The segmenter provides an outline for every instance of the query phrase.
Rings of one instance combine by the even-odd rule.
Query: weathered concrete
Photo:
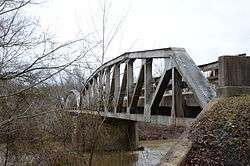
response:
[[[218,87],[217,91],[217,95],[220,97],[224,97],[235,96],[245,95],[250,94],[250,86],[226,86],[222,87]]]
[[[75,122],[74,129],[72,133],[72,142],[76,149],[80,150],[82,152],[86,152],[91,150],[94,145],[94,151],[130,151],[137,150],[139,143],[139,137],[137,124],[138,125],[136,121],[116,119],[117,118],[106,118],[104,119],[97,115],[81,114],[76,115],[75,111],[72,115]]]
[[[204,76],[200,69],[193,61],[184,49],[170,48],[164,49],[140,51],[127,53],[106,63],[94,72],[94,73],[85,83],[82,94],[83,99],[87,93],[90,101],[90,105],[86,102],[82,102],[79,110],[88,110],[105,112],[107,117],[109,112],[114,112],[116,118],[124,119],[123,117],[143,116],[145,122],[151,122],[151,116],[157,115],[162,116],[160,115],[170,116],[168,106],[161,106],[160,104],[165,95],[168,94],[172,96],[171,101],[172,114],[171,118],[175,120],[178,117],[185,117],[189,118],[191,114],[193,115],[192,109],[184,109],[185,106],[188,106],[183,93],[185,88],[186,92],[192,92],[192,94],[195,98],[199,107],[203,108],[215,95],[214,89],[210,87],[208,81]],[[104,103],[105,111],[95,108],[96,105],[95,98],[100,93],[95,88],[100,86],[96,80],[106,78],[105,83],[106,94],[104,99],[99,103]],[[165,61],[165,70],[163,75],[162,73],[157,84],[153,76],[153,61],[159,58],[163,58]],[[134,71],[133,62],[138,59],[142,61],[138,79],[134,83],[133,73]],[[124,73],[120,73],[120,65],[125,65]],[[120,80],[120,74],[124,74],[122,80]],[[163,121],[159,117],[157,121]],[[132,115],[131,116],[125,115],[126,114]],[[112,75],[110,71],[110,70],[112,70]],[[121,116],[121,113],[125,114]],[[88,107],[88,105],[93,107]]]
[[[135,121],[128,120],[124,120],[112,118],[107,118],[104,123],[104,127],[105,125],[108,130],[106,130],[112,137],[110,142],[108,143],[106,147],[108,147],[109,150],[135,150],[138,148],[139,142],[139,137],[137,129],[137,122]]]
[[[192,143],[188,138],[188,136],[185,132],[174,146],[173,144],[173,148],[172,146],[171,148],[162,160],[159,166],[181,166],[185,160],[186,156],[188,153],[192,145]]]
[[[145,121],[144,116],[143,114],[128,114],[122,113],[106,112],[102,112],[83,110],[66,110],[69,112],[75,114],[87,114],[101,116],[109,118],[113,118],[118,120],[128,120],[140,122],[144,122]],[[171,125],[172,123],[171,117],[169,116],[155,115],[151,115],[150,119],[150,123],[157,124]],[[176,117],[176,119],[175,121],[177,126],[190,126],[190,125],[194,120],[193,116],[189,118],[185,117]]]
[[[250,57],[248,56],[223,56],[219,57],[219,86],[250,86]]]
[[[128,146],[126,146],[130,149],[128,150],[134,150],[138,149],[139,143],[139,137],[137,123],[136,121],[127,121],[128,129]]]
[[[134,59],[129,59],[131,60],[128,60],[126,64],[127,68],[127,100],[126,104],[127,108],[126,112],[129,114],[130,108],[129,110],[130,105],[129,104],[131,103],[133,92],[134,87],[133,86],[134,81],[133,66]]]
[[[250,94],[250,57],[248,56],[222,56],[220,57],[219,58],[219,86],[217,90],[217,96],[222,96],[220,97],[229,96],[242,95],[246,94]]]
[[[80,92],[79,92],[76,90],[70,90],[68,94],[66,95],[65,99],[66,99],[65,103],[65,107],[79,109],[80,103]]]
[[[134,149],[137,145],[137,140],[136,123],[138,121],[169,125],[174,123],[175,125],[188,126],[200,112],[203,107],[215,96],[215,92],[204,75],[201,70],[193,61],[184,49],[168,48],[167,49],[140,51],[127,53],[106,63],[94,72],[86,82],[81,93],[81,105],[77,104],[77,109],[73,109],[67,108],[67,111],[82,114],[101,116],[107,119],[107,125],[110,120],[116,123],[110,123],[110,129],[124,129],[123,133],[127,135],[118,134],[121,144],[113,143],[115,145],[123,147],[130,147],[126,149]],[[157,79],[153,77],[153,62],[158,58],[162,58],[165,62],[164,72]],[[213,70],[218,72],[218,63],[216,62],[201,67],[203,71],[208,71],[208,75]],[[134,83],[134,76],[135,68],[134,63],[138,58],[142,61],[140,68],[138,79]],[[121,65],[125,65],[124,72],[120,72]],[[122,80],[119,76],[123,74]],[[110,134],[115,136],[115,132]],[[99,99],[97,103],[96,97]]]
[[[182,77],[179,73],[174,67],[172,70],[172,101],[172,105],[171,116],[178,117],[184,117],[183,102],[183,98],[181,86]]]
[[[149,59],[144,59],[143,63],[144,67],[144,117],[145,121],[150,122],[151,110],[150,103],[151,105],[152,91],[152,65],[153,59],[151,58]]]
[[[192,146],[192,142],[189,138],[190,130],[188,127],[187,129],[180,137],[175,145],[171,147],[171,148],[167,153],[162,159],[160,164],[158,165],[163,166],[182,166],[185,162],[187,155],[189,152]],[[213,99],[206,105],[196,119],[196,121],[200,118],[215,105],[218,103],[218,99]]]

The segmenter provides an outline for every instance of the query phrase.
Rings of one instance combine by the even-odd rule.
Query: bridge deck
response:
[[[141,122],[145,122],[145,118],[143,114],[131,114],[117,113],[109,112],[105,113],[105,112],[92,111],[88,111],[84,110],[85,111],[79,110],[67,110],[68,112],[76,114],[87,114],[100,116],[108,118],[115,118],[129,120]],[[173,118],[171,118],[171,116],[153,115],[151,115],[150,120],[149,122],[154,124],[169,125],[173,124]],[[189,118],[177,117],[175,120],[175,124],[181,126],[189,126],[194,120],[194,118]]]

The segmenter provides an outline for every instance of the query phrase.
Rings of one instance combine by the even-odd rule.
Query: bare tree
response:
[[[49,34],[42,32],[39,28],[39,22],[25,14],[24,9],[30,5],[38,3],[30,0],[2,0],[0,3],[0,136],[1,144],[7,145],[3,149],[5,156],[5,166],[9,162],[14,160],[13,156],[18,156],[19,153],[26,148],[18,148],[23,140],[27,145],[35,145],[40,144],[49,140],[57,141],[61,140],[65,151],[68,147],[67,145],[73,129],[74,121],[65,114],[57,104],[60,102],[60,97],[63,96],[63,90],[72,87],[75,89],[80,89],[81,85],[85,80],[85,74],[75,65],[98,45],[102,48],[98,55],[94,57],[101,57],[100,64],[104,63],[106,51],[118,32],[124,19],[124,17],[109,31],[107,14],[110,4],[105,1],[101,2],[102,28],[102,37],[94,44],[85,41],[87,37],[63,43],[56,43]],[[94,152],[97,147],[98,142],[97,138],[101,135],[101,130],[105,118],[97,121],[93,121],[96,130],[91,131],[94,135],[90,138],[91,150],[91,156],[89,162],[91,165]],[[38,146],[28,152],[34,156],[40,153]],[[92,64],[87,63],[83,65],[85,69],[95,69]],[[46,149],[47,154],[39,158],[45,159],[51,151]],[[47,148],[49,145],[42,145]]]
[[[17,141],[25,140],[26,142],[33,141],[41,142],[45,137],[41,135],[44,125],[38,122],[46,122],[43,119],[46,115],[58,110],[56,103],[51,99],[51,95],[47,88],[50,83],[50,79],[59,79],[56,75],[70,67],[83,58],[96,46],[94,45],[89,45],[86,41],[85,37],[78,39],[61,43],[53,41],[52,36],[39,30],[39,22],[29,16],[24,12],[25,8],[38,3],[38,1],[24,0],[2,0],[0,3],[0,138],[0,145],[6,145],[4,149],[5,159],[4,166],[8,163],[10,158],[10,154],[17,153],[19,149],[15,149]],[[64,137],[69,136],[64,134]]]
[[[103,64],[105,60],[105,56],[108,49],[114,39],[118,34],[126,18],[128,12],[125,12],[127,13],[121,15],[121,16],[118,20],[114,25],[110,26],[109,23],[111,16],[110,12],[112,5],[112,4],[110,1],[106,0],[99,0],[101,10],[100,12],[102,17],[100,18],[102,19],[101,24],[102,33],[101,34],[102,37],[101,44],[102,49],[101,54],[102,52],[101,60],[101,64]]]
[[[35,86],[47,80],[65,69],[81,59],[91,50],[93,46],[85,45],[80,45],[80,43],[84,43],[85,38],[62,43],[63,44],[54,42],[48,34],[42,32],[38,28],[38,23],[33,21],[24,14],[23,8],[34,3],[30,0],[5,0],[0,3],[0,78],[1,82],[12,80],[26,85],[22,91]],[[12,94],[8,94],[0,93],[0,98],[19,93],[19,91]],[[76,47],[82,47],[80,49]]]
[[[90,26],[88,30],[92,33],[90,40],[91,42],[98,46],[91,52],[91,57],[88,59],[86,59],[86,64],[87,65],[84,65],[89,67],[91,71],[95,70],[96,68],[104,63],[107,57],[106,56],[107,52],[112,44],[114,40],[119,34],[127,17],[128,11],[123,11],[119,14],[114,12],[115,6],[112,1],[108,0],[96,0],[92,1],[89,1],[89,7],[90,11],[89,12],[90,16],[86,17],[84,21],[88,20]],[[83,29],[80,24],[80,31],[84,30]]]

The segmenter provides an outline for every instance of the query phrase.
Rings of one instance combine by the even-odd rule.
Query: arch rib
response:
[[[200,69],[183,48],[163,48],[163,49],[139,51],[135,52],[127,52],[112,60],[107,62],[98,68],[87,80],[84,85],[83,90],[81,95],[87,94],[92,97],[91,85],[95,85],[97,81],[93,80],[99,76],[99,79],[105,78],[104,82],[104,87],[101,88],[104,90],[104,113],[108,116],[113,117],[117,116],[118,118],[125,117],[129,119],[135,119],[141,115],[145,121],[151,122],[153,117],[160,114],[155,114],[151,112],[151,108],[157,108],[161,102],[166,91],[169,91],[170,80],[172,79],[172,93],[172,100],[181,100],[183,96],[182,89],[182,82],[186,83],[185,86],[189,86],[198,102],[202,109],[216,94],[214,89],[210,87],[208,80],[204,76]],[[153,81],[157,81],[152,76],[152,63],[154,58],[165,58],[165,70],[159,81],[154,92],[153,88]],[[135,84],[133,80],[133,62],[137,59],[142,59],[142,64],[139,73],[138,79]],[[176,118],[184,116],[184,113],[179,106],[181,107],[181,101],[178,106],[176,102],[172,103],[172,112],[176,113]],[[120,85],[120,66],[123,62],[126,65],[124,69],[124,74]],[[126,98],[127,111],[122,108],[125,102],[125,96]],[[141,93],[144,89],[144,95]],[[167,111],[166,115],[170,116]],[[143,112],[142,114],[141,108],[143,108]],[[112,68],[112,75],[110,71]],[[122,115],[125,113],[126,111],[126,115]]]

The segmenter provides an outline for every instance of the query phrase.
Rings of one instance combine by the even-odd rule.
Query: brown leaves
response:
[[[241,96],[239,97],[232,97],[220,99],[218,103],[214,104],[211,109],[204,113],[205,114],[196,121],[192,126],[190,137],[193,143],[191,150],[188,155],[186,165],[250,165],[250,147],[249,143],[250,133],[250,96]]]

